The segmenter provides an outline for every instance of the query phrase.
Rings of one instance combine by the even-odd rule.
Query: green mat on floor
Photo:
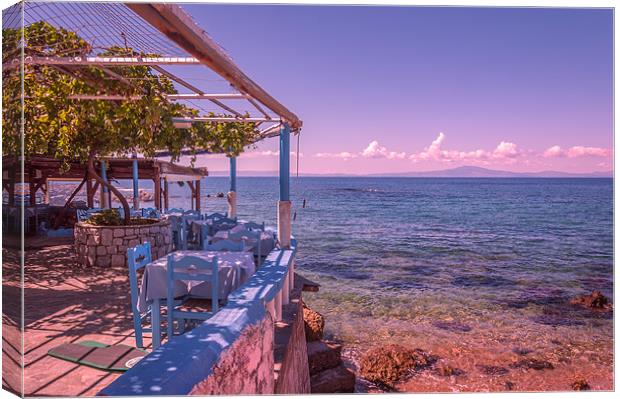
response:
[[[58,346],[48,351],[48,355],[71,362],[104,370],[125,372],[149,352],[126,345],[109,345],[94,341],[83,341],[78,343],[69,343]]]

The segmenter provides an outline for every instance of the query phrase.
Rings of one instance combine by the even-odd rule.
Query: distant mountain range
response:
[[[382,174],[373,174],[368,176],[388,176],[411,177],[467,177],[476,178],[493,177],[497,178],[520,177],[543,178],[563,178],[588,177],[592,178],[609,177],[613,177],[613,171],[584,173],[574,173],[554,171],[526,172],[515,172],[496,170],[473,166],[464,166],[455,168],[443,170],[423,172],[386,173]]]
[[[496,170],[473,166],[464,166],[455,168],[435,171],[417,172],[384,173],[360,175],[352,174],[310,174],[300,173],[300,176],[307,177],[315,176],[334,177],[406,177],[459,178],[606,178],[613,177],[613,171],[584,173],[574,173],[554,171],[526,172],[515,172]],[[278,176],[278,171],[239,171],[238,176]],[[228,176],[229,171],[209,171],[210,176]],[[290,176],[294,176],[293,172]]]

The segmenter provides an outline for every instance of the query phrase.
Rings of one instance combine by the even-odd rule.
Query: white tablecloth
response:
[[[219,273],[219,298],[224,299],[235,289],[247,281],[255,271],[254,259],[250,252],[197,251],[189,251],[185,250],[172,252],[176,260],[186,256],[195,256],[209,261],[216,255],[218,259]],[[147,265],[142,279],[138,301],[138,308],[141,312],[146,310],[149,303],[155,298],[165,299],[167,295],[167,255]],[[175,281],[174,290],[175,298],[188,294],[193,297],[202,298],[211,298],[211,282],[189,281]]]
[[[267,231],[265,232],[261,232],[260,238],[260,242],[261,256],[265,256],[270,253],[275,246],[275,241],[274,236],[272,232]],[[229,234],[244,230],[243,226],[237,226],[241,227],[235,231],[235,228],[227,231],[219,231],[212,237],[211,242],[215,243],[221,240],[225,240],[229,239]],[[256,244],[256,240],[250,239],[245,239],[246,244],[248,244],[252,246],[255,255],[259,254],[258,253],[258,247]],[[242,241],[238,238],[230,240],[237,242]]]
[[[204,238],[202,236],[202,226],[213,226],[212,220],[191,220],[191,228],[192,236],[201,239],[196,242],[202,242]],[[243,226],[238,225],[234,226],[230,224],[223,224],[218,226],[219,231],[224,231],[224,230],[236,232],[244,229]]]

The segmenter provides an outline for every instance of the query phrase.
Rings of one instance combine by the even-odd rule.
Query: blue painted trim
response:
[[[236,157],[231,157],[230,160],[230,190],[231,192],[235,192],[237,191],[237,187],[236,182],[237,184],[237,172]]]
[[[280,161],[279,166],[279,174],[280,196],[280,201],[289,201],[290,199],[289,187],[290,183],[290,128],[287,124],[283,124],[280,133],[280,140],[279,157]]]
[[[133,171],[133,197],[138,199],[139,195],[139,179],[138,166],[138,162],[136,158],[134,158],[132,163]]]
[[[108,182],[107,176],[106,165],[106,161],[102,160],[100,163],[101,167],[101,175],[102,179],[106,182]],[[103,192],[107,193],[108,192],[108,188],[105,186],[102,187]]]
[[[213,366],[217,364],[223,352],[234,343],[248,326],[258,324],[266,315],[265,304],[273,299],[283,284],[283,279],[288,271],[297,251],[297,242],[293,237],[290,250],[273,249],[263,264],[249,281],[229,295],[228,304],[212,317],[193,330],[172,340],[155,350],[96,395],[107,396],[186,395],[200,382],[208,378],[213,372]]]

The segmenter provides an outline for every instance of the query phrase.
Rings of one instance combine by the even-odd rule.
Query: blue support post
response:
[[[230,191],[232,192],[236,192],[237,173],[236,172],[236,157],[231,157],[230,160]]]
[[[280,141],[279,158],[280,162],[279,167],[280,201],[290,201],[290,128],[288,124],[284,124],[281,129],[280,134]]]
[[[108,198],[108,188],[104,185],[102,185],[102,189],[101,194],[102,192],[101,201],[101,208],[105,208],[109,207]],[[107,183],[108,181],[107,176],[106,165],[106,161],[103,160],[100,162],[101,166],[101,176],[103,180]]]
[[[140,206],[139,203],[139,183],[138,164],[137,157],[134,153],[133,166],[133,200],[134,210],[138,211]]]

